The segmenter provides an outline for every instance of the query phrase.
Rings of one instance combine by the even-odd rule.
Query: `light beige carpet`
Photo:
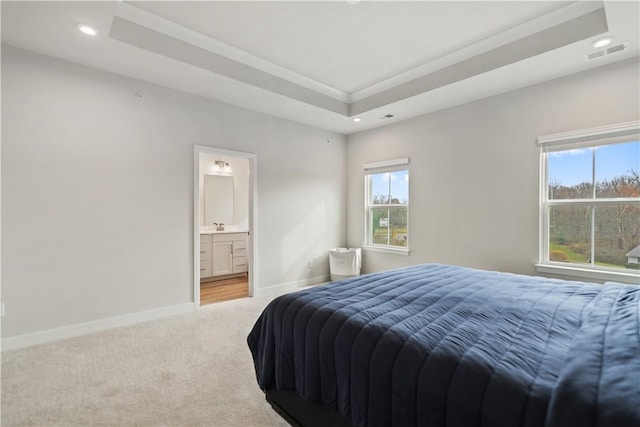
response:
[[[257,385],[251,356],[246,343],[247,334],[268,300],[247,298],[215,304],[187,314],[2,353],[1,392],[1,426],[163,426],[168,425],[193,426],[288,426],[271,408]]]

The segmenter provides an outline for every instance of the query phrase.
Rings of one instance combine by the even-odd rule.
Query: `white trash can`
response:
[[[331,280],[334,281],[360,275],[361,265],[361,248],[334,248],[329,250]]]

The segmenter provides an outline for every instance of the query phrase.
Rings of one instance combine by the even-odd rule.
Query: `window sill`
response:
[[[612,281],[631,284],[640,285],[640,273],[634,273],[620,272],[582,268],[562,265],[540,264],[536,264],[536,271],[538,272],[570,276],[581,278],[586,278],[607,281]]]
[[[365,251],[377,252],[408,256],[409,254],[409,248],[397,248],[377,246],[367,245],[363,245],[362,248]]]

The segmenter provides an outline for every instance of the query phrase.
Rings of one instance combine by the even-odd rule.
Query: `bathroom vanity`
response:
[[[248,233],[237,231],[214,231],[204,232],[201,229],[200,238],[200,279],[231,274],[244,273],[248,271],[247,243]]]

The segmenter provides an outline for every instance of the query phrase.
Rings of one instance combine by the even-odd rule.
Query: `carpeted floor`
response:
[[[1,426],[164,426],[168,425],[191,426],[288,426],[271,408],[257,386],[251,357],[246,342],[247,334],[268,300],[247,298],[212,305],[187,314],[2,353],[1,392]]]

